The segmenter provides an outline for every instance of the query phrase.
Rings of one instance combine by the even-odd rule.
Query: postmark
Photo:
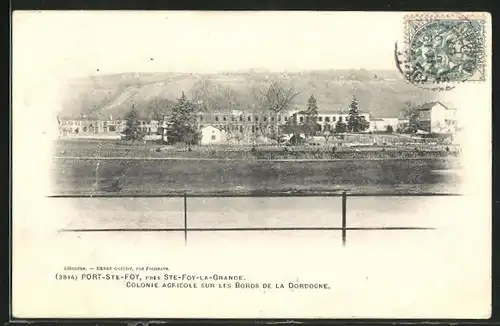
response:
[[[404,20],[405,30],[405,42],[403,52],[396,44],[395,54],[398,67],[408,81],[418,87],[433,90],[451,90],[457,83],[470,82],[480,82],[485,80],[485,19],[478,15],[448,14],[434,13],[432,14],[415,14],[406,16]]]

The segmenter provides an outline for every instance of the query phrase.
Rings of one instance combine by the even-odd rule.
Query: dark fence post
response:
[[[187,195],[188,194],[184,193],[184,233],[185,243],[187,243]]]
[[[345,247],[346,241],[346,231],[347,233],[346,226],[346,205],[347,195],[345,191],[342,194],[342,243]]]

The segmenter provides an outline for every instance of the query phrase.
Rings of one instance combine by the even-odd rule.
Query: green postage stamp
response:
[[[403,70],[406,77],[411,83],[423,85],[428,84],[444,84],[466,82],[472,81],[476,82],[485,81],[485,19],[480,15],[473,14],[469,15],[450,13],[429,13],[425,14],[413,14],[405,16],[405,57],[403,61]]]

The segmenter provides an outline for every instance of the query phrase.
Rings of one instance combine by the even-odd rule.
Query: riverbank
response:
[[[134,143],[119,141],[110,141],[102,142],[83,140],[76,141],[56,141],[54,156],[58,157],[79,158],[97,157],[104,158],[142,158],[201,159],[255,160],[325,160],[348,159],[377,159],[391,158],[401,159],[424,158],[451,158],[460,156],[460,149],[449,145],[430,144],[401,144],[397,146],[356,146],[332,144],[323,146],[229,146],[194,146],[190,148],[159,145],[152,143],[138,142]]]

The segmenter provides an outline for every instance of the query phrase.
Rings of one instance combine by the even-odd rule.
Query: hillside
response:
[[[305,108],[309,96],[313,93],[320,109],[346,110],[354,90],[362,111],[370,111],[373,117],[397,117],[407,101],[411,101],[416,104],[434,100],[434,93],[425,91],[406,83],[397,71],[334,70],[330,71],[316,71],[282,74],[258,71],[212,74],[140,73],[128,73],[113,75],[93,76],[71,80],[64,99],[61,117],[77,117],[83,115],[105,118],[111,116],[118,118],[123,117],[134,104],[141,116],[148,117],[166,113],[183,91],[189,98],[208,104],[209,108],[225,109],[229,102],[234,103],[230,106],[248,110],[258,106],[255,94],[265,87],[267,78],[279,78],[286,87],[293,86],[295,90],[300,91],[293,101],[293,107],[299,109]]]

